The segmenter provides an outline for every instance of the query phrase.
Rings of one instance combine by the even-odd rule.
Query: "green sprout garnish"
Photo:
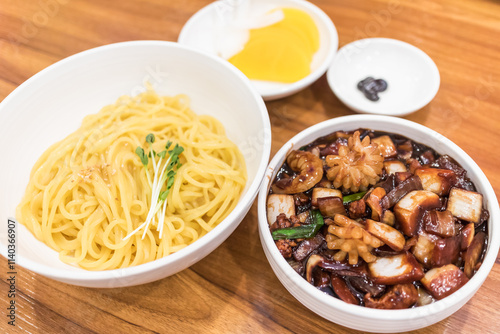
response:
[[[172,144],[171,140],[167,142],[164,150],[158,153],[153,150],[152,145],[155,141],[155,135],[151,133],[146,136],[146,141],[149,145],[149,154],[141,147],[137,147],[135,153],[137,154],[146,170],[146,175],[152,190],[151,203],[152,203],[145,222],[132,232],[126,236],[123,240],[127,239],[143,228],[144,228],[142,239],[145,237],[151,223],[158,222],[157,229],[160,238],[162,238],[168,194],[174,183],[174,178],[178,170],[182,165],[179,160],[179,155],[184,151],[183,147],[177,144],[171,149]],[[152,164],[154,173],[152,180],[148,166],[150,160]]]

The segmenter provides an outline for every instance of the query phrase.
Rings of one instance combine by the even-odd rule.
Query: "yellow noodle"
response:
[[[169,97],[159,95],[150,90],[135,97],[121,96],[115,104],[106,106],[97,114],[87,116],[78,130],[45,151],[33,167],[25,194],[16,211],[17,218],[39,239],[58,252],[62,261],[90,270],[108,270],[138,265],[166,256],[187,246],[206,234],[224,219],[236,206],[247,179],[244,160],[237,146],[227,138],[222,124],[210,116],[198,116],[189,108],[189,98],[184,95]],[[155,135],[154,149],[159,152],[168,140],[183,147],[184,151],[180,156],[181,167],[178,171],[168,197],[162,239],[157,231],[158,223],[155,219],[142,240],[142,229],[127,240],[123,238],[145,222],[151,204],[151,190],[146,171],[135,151],[138,146],[146,147],[145,138],[150,132]],[[155,175],[150,162],[149,175]]]

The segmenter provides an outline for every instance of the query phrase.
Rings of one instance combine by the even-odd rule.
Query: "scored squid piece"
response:
[[[277,217],[280,213],[284,213],[288,219],[291,215],[295,215],[295,208],[294,199],[292,195],[280,194],[272,194],[268,196],[267,207],[267,214],[268,222],[270,226],[275,222]]]
[[[441,299],[451,294],[456,291],[468,282],[468,278],[459,268],[452,264],[447,265],[429,270],[421,280],[421,282],[433,297],[437,299]]]
[[[286,161],[291,170],[299,174],[292,177],[288,177],[278,180],[272,185],[272,189],[275,194],[295,194],[307,191],[312,188],[318,183],[320,182],[323,176],[323,161],[316,155],[310,152],[304,151],[297,150],[289,152]]]
[[[406,252],[398,255],[383,257],[377,257],[375,261],[368,264],[368,268],[373,282],[377,284],[384,284],[388,285],[410,283],[417,280],[420,280],[424,275],[423,269],[421,265],[410,252]]]
[[[483,196],[476,192],[466,190],[459,188],[452,188],[450,191],[448,200],[447,205],[447,209],[457,218],[478,224],[481,219]]]

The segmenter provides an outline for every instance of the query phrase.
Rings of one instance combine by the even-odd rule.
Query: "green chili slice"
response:
[[[365,192],[353,193],[355,194],[348,195],[343,197],[343,204],[347,204],[354,201],[361,199],[366,194],[366,190]]]
[[[308,225],[303,225],[296,227],[289,227],[276,230],[272,232],[272,236],[274,240],[287,239],[311,238],[315,236],[324,224],[323,218],[319,210],[311,210],[310,214],[312,218],[312,223]]]

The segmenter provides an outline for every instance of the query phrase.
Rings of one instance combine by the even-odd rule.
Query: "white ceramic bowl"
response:
[[[385,38],[370,38],[356,41],[346,45],[340,49],[327,73],[327,80],[333,92],[344,104],[356,112],[377,114],[393,116],[403,116],[421,109],[433,99],[440,87],[440,77],[438,69],[430,57],[421,50],[410,44],[397,40]],[[377,102],[369,101],[357,87],[358,82],[370,76],[378,79],[383,78],[388,84],[387,90],[378,94],[380,98]]]
[[[23,83],[0,104],[0,150],[4,157],[0,166],[0,221],[2,225],[0,240],[0,253],[7,257],[7,218],[15,216],[15,209],[25,191],[31,168],[40,155],[51,145],[77,129],[85,115],[98,112],[103,106],[115,102],[118,97],[124,94],[136,94],[144,90],[144,84],[147,80],[160,94],[169,95],[184,93],[190,97],[192,109],[197,113],[213,115],[224,124],[228,137],[239,146],[245,158],[248,172],[248,181],[240,200],[233,212],[212,231],[189,246],[173,254],[158,260],[130,268],[95,272],[71,266],[61,262],[57,253],[39,241],[21,224],[17,225],[16,264],[50,278],[72,284],[90,287],[120,287],[140,284],[157,280],[176,273],[199,261],[222,243],[236,228],[248,211],[257,193],[269,159],[271,139],[269,118],[264,102],[244,75],[226,62],[216,57],[209,56],[173,42],[151,41],[135,41],[108,45],[89,50],[64,59],[50,66]]]
[[[273,100],[291,95],[307,87],[324,74],[332,62],[338,47],[338,34],[332,21],[322,10],[308,1],[298,0],[265,0],[223,1],[214,2],[201,9],[190,18],[184,26],[178,38],[179,43],[191,46],[209,54],[220,55],[223,51],[241,47],[245,41],[235,30],[240,30],[241,25],[236,27],[232,25],[234,20],[238,24],[250,17],[255,13],[264,13],[271,9],[279,7],[289,7],[301,9],[307,13],[314,19],[320,34],[320,48],[315,55],[312,64],[312,71],[308,76],[296,82],[289,84],[252,80],[253,85],[265,100]]]
[[[371,115],[355,115],[336,118],[323,122],[306,129],[295,136],[283,146],[273,158],[267,170],[258,198],[259,233],[264,251],[271,266],[278,278],[288,291],[305,306],[319,315],[331,321],[346,327],[368,332],[395,333],[419,329],[433,324],[451,315],[467,302],[481,286],[494,264],[500,245],[500,213],[497,199],[489,182],[479,167],[465,152],[445,137],[426,127],[410,121],[394,117]],[[373,309],[349,304],[322,292],[310,284],[293,270],[277,249],[270,233],[266,215],[266,200],[270,185],[288,152],[311,142],[317,138],[339,130],[353,130],[358,128],[366,128],[397,133],[434,148],[438,153],[450,155],[468,171],[468,177],[475,183],[477,190],[484,195],[484,205],[490,212],[488,243],[488,248],[482,266],[466,285],[448,297],[426,306],[401,310],[387,310]]]

